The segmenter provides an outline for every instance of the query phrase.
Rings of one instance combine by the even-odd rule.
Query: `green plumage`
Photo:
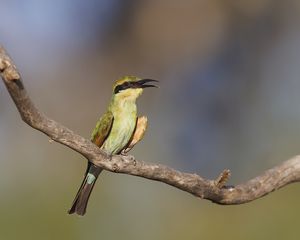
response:
[[[110,106],[110,111],[113,115],[113,123],[110,132],[108,136],[101,147],[102,149],[110,154],[116,154],[121,152],[125,148],[129,141],[134,131],[136,123],[137,114],[137,110],[135,100],[130,99],[122,100],[118,100],[119,95],[115,95],[113,100]]]
[[[97,145],[97,146],[101,147],[101,146],[107,137],[111,129],[113,122],[113,118],[114,118],[112,113],[109,109],[99,120],[96,125],[96,126],[93,131],[91,137],[91,141]]]
[[[91,141],[106,152],[111,155],[119,153],[128,146],[130,140],[134,133],[137,121],[137,113],[136,100],[142,93],[144,87],[152,87],[155,85],[145,85],[145,83],[156,80],[145,79],[145,80],[132,76],[126,76],[116,82],[113,89],[114,90],[111,101],[105,114],[98,121],[95,128],[92,133],[91,137]],[[75,212],[80,215],[84,215],[86,210],[87,203],[91,192],[98,176],[101,173],[102,169],[94,165],[89,162],[84,181],[83,182],[76,196],[72,206],[69,212],[70,214]]]

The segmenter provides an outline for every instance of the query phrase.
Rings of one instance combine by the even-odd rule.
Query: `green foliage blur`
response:
[[[214,178],[225,168],[232,169],[231,185],[244,182],[271,167],[299,153],[300,127],[300,79],[300,30],[300,1],[251,0],[233,1],[213,0],[187,1],[89,0],[43,1],[0,0],[0,40],[15,61],[23,77],[25,86],[36,105],[47,115],[87,138],[110,99],[112,82],[119,77],[130,74],[160,80],[160,88],[146,91],[138,102],[139,113],[148,115],[149,127],[144,139],[132,152],[137,159],[169,165],[179,170],[196,173],[208,178]],[[86,165],[85,159],[73,151],[56,143],[50,143],[48,138],[23,123],[3,84],[0,83],[0,239],[73,239],[141,239],[145,240],[204,239],[299,239],[300,232],[298,225],[300,190],[298,184],[290,185],[263,198],[247,204],[236,206],[220,206],[197,198],[164,184],[135,177],[104,172],[98,180],[90,201],[86,216],[80,217],[67,214],[83,176]]]

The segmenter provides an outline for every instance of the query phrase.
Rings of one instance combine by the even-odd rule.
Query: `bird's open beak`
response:
[[[139,88],[155,87],[158,88],[158,86],[150,84],[148,84],[146,83],[153,82],[159,82],[159,81],[151,79],[143,79],[136,82],[137,83]]]

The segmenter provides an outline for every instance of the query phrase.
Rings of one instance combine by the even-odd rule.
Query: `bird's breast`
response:
[[[114,118],[114,122],[113,123],[112,128],[108,137],[105,141],[102,147],[105,151],[111,154],[116,154],[123,150],[124,148],[128,143],[132,135],[135,128],[137,115],[136,112],[136,108],[120,108],[115,111],[113,111]]]

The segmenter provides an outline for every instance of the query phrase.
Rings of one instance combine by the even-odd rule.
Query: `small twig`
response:
[[[240,204],[252,201],[284,186],[291,183],[300,181],[300,156],[296,156],[269,170],[257,177],[243,184],[230,187],[225,185],[230,175],[229,170],[224,170],[216,180],[211,180],[205,179],[196,174],[184,173],[162,165],[146,163],[145,162],[136,160],[132,157],[118,155],[110,156],[101,150],[88,140],[76,134],[59,123],[47,117],[36,108],[29,97],[23,84],[21,77],[11,59],[7,54],[2,46],[0,46],[0,75],[8,90],[23,120],[32,127],[42,132],[50,137],[50,141],[55,141],[69,147],[82,155],[94,164],[106,170],[111,172],[128,174],[153,180],[160,181],[204,199],[208,199],[215,203],[222,204]]]
[[[215,185],[219,188],[221,188],[226,184],[229,179],[231,175],[231,174],[230,170],[226,169],[218,176],[218,177],[215,181]]]

